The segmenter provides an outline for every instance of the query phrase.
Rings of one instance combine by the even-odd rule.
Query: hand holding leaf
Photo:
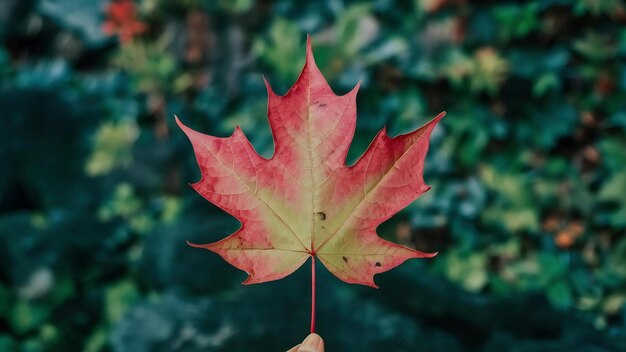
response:
[[[219,242],[203,245],[189,244],[210,250],[249,275],[244,284],[260,283],[280,279],[294,272],[310,257],[312,262],[313,286],[313,303],[315,299],[315,258],[319,259],[328,270],[345,282],[375,287],[374,275],[392,269],[408,259],[433,257],[437,253],[424,253],[383,240],[375,234],[377,227],[429,189],[423,179],[423,168],[431,132],[444,113],[440,114],[424,126],[408,134],[390,138],[383,128],[355,165],[347,166],[345,160],[356,126],[356,96],[358,85],[350,92],[342,96],[335,95],[315,64],[309,39],[307,43],[306,63],[298,80],[284,96],[275,95],[268,83],[268,116],[275,146],[274,155],[268,160],[258,155],[239,126],[230,137],[221,138],[200,134],[177,122],[191,140],[203,178],[191,186],[205,198],[241,221],[241,229]],[[314,305],[311,330],[314,331]]]

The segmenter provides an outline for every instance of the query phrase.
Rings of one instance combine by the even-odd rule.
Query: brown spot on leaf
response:
[[[381,267],[381,263],[380,262],[376,262],[375,265],[377,267]]]
[[[316,213],[322,221],[326,220],[326,214],[323,212],[316,212]]]
[[[348,262],[348,258],[346,256],[342,256],[343,261],[346,263]]]

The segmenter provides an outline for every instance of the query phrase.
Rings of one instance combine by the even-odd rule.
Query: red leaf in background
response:
[[[106,13],[107,20],[105,22],[103,26],[103,30],[106,34],[113,35],[117,34],[122,43],[129,43],[134,37],[147,31],[147,25],[137,19],[136,4],[131,0],[120,0],[112,2],[107,6]]]

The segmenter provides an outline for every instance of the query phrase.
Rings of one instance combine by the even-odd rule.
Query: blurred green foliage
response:
[[[7,0],[0,2],[0,110],[0,351],[230,351],[287,349],[307,332],[309,281],[305,272],[277,283],[241,288],[242,274],[209,253],[186,247],[185,240],[204,243],[222,238],[237,228],[237,222],[199,197],[186,185],[199,177],[190,145],[173,123],[174,113],[197,130],[225,137],[239,124],[262,155],[271,156],[272,142],[266,120],[266,94],[262,76],[281,94],[295,81],[303,63],[306,33],[312,34],[316,61],[337,94],[344,94],[360,81],[358,130],[348,158],[354,162],[383,124],[394,135],[414,129],[442,110],[449,112],[433,136],[424,176],[433,189],[379,229],[382,237],[440,255],[381,276],[386,281],[379,292],[348,286],[320,273],[320,329],[330,350],[459,351],[585,350],[626,350],[626,6],[619,0],[466,1],[446,0],[306,1],[263,1],[138,0],[136,18],[149,29],[124,44],[102,32],[103,23],[112,20],[105,8],[123,1]]]

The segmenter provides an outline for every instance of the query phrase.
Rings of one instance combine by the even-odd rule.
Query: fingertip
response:
[[[299,352],[324,352],[324,344],[323,339],[319,335],[315,333],[310,333],[312,334],[308,335],[297,350]]]

